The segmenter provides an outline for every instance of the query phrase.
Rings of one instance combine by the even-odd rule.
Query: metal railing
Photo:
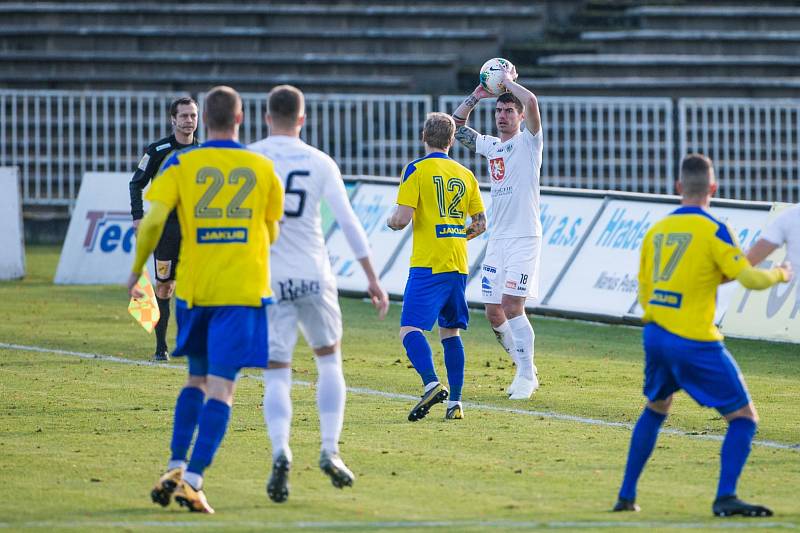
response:
[[[540,97],[545,142],[541,183],[547,185],[670,194],[680,155],[694,150],[708,154],[715,161],[722,198],[797,202],[800,198],[800,100],[682,99],[675,104],[667,98]],[[76,91],[0,90],[0,166],[19,166],[23,201],[27,204],[72,204],[77,197],[81,176],[88,171],[132,171],[147,144],[170,133],[168,106],[177,93],[129,91]],[[436,102],[424,95],[358,95],[312,94],[306,95],[307,117],[303,138],[335,158],[345,175],[398,176],[405,164],[423,154],[419,133],[426,114],[434,109],[452,113],[464,96],[443,96]],[[241,132],[241,142],[253,142],[268,135],[264,119],[267,95],[244,93],[245,120]],[[495,133],[492,101],[486,100],[473,112],[468,125],[483,133]],[[484,159],[457,145],[452,154],[485,180],[487,171]]]
[[[719,197],[738,199],[795,202],[800,201],[800,100],[770,99],[715,99],[685,98],[678,101],[680,153],[699,152],[709,156],[714,162],[719,184]]]
[[[77,197],[81,177],[88,171],[132,171],[147,144],[171,132],[168,108],[176,93],[117,91],[88,92],[74,91],[32,91],[0,90],[0,166],[19,166],[23,199],[26,204],[72,204]]]
[[[674,174],[673,105],[669,98],[554,97],[539,97],[544,135],[544,150],[542,166],[542,184],[558,186],[660,193],[670,192]],[[468,125],[481,133],[494,135],[494,100],[484,100],[472,113]],[[470,153],[460,145],[453,150],[454,158],[468,163],[482,181],[488,180],[487,165],[482,156]],[[465,97],[445,96],[439,100],[441,110],[452,113]]]

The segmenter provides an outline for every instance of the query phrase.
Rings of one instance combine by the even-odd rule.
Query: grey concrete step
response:
[[[485,30],[409,29],[352,29],[354,30],[232,27],[207,28],[168,26],[103,27],[57,25],[47,26],[1,25],[0,30],[0,52],[12,50],[95,50],[151,52],[157,51],[190,52],[198,49],[200,40],[204,51],[211,53],[225,52],[252,53],[297,53],[298,49],[307,52],[396,54],[437,53],[457,55],[461,58],[490,57],[499,51],[499,38],[496,32]]]
[[[634,19],[642,29],[750,31],[797,31],[800,27],[800,7],[759,5],[731,6],[699,6],[695,5],[679,6],[644,6],[632,8],[626,11],[626,15]]]
[[[787,55],[800,53],[800,31],[771,31],[767,32],[751,31],[677,30],[627,30],[603,32],[585,32],[581,34],[581,40],[596,45],[601,53],[687,54],[698,53],[713,55],[737,54],[742,55]]]
[[[714,56],[699,54],[577,54],[573,55],[559,55],[541,58],[538,64],[554,69],[559,77],[573,76],[578,77],[600,76],[605,77],[617,76],[622,77],[685,77],[698,75],[706,77],[747,76],[770,77],[790,77],[800,75],[800,57],[793,55],[736,55]]]
[[[544,11],[538,6],[525,5],[513,8],[514,17],[509,17],[509,8],[492,4],[484,5],[455,4],[449,5],[424,4],[406,5],[393,3],[373,5],[328,5],[316,3],[306,4],[250,4],[228,3],[205,4],[193,2],[188,4],[143,2],[129,3],[94,3],[85,1],[70,3],[48,2],[7,2],[0,5],[0,14],[5,24],[38,25],[63,24],[68,25],[135,26],[154,24],[186,26],[248,26],[264,28],[393,28],[497,29],[510,38],[522,38],[541,32]]]
[[[617,77],[547,78],[543,79],[529,78],[519,81],[537,94],[546,95],[651,96],[667,96],[675,98],[687,96],[732,97],[795,97],[800,89],[800,77],[763,78],[743,77],[717,77],[696,76],[692,77]]]
[[[334,76],[275,74],[270,76],[258,75],[222,75],[211,73],[178,73],[160,70],[146,77],[121,73],[103,73],[91,74],[80,71],[76,71],[71,74],[51,74],[47,72],[21,73],[5,73],[0,80],[0,86],[7,88],[24,88],[45,86],[55,89],[95,89],[101,84],[104,89],[112,89],[137,90],[141,89],[176,90],[192,92],[202,92],[215,85],[223,84],[232,86],[241,91],[264,91],[278,84],[289,83],[309,92],[407,93],[411,91],[412,79],[402,76]]]
[[[115,75],[138,76],[147,80],[154,71],[167,70],[175,74],[213,73],[218,76],[240,75],[269,77],[276,72],[283,75],[365,76],[405,76],[412,81],[411,89],[417,92],[441,92],[442,88],[452,86],[456,83],[456,57],[452,55],[345,54],[310,53],[298,54],[282,53],[251,54],[187,52],[183,53],[151,52],[21,51],[10,51],[0,54],[0,80],[6,75],[38,74],[45,72],[54,77],[71,75],[77,71],[90,75]]]

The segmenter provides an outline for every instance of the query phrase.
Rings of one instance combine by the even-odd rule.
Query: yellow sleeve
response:
[[[159,202],[163,204],[171,211],[178,203],[179,196],[178,187],[178,181],[179,169],[177,161],[177,156],[173,154],[163,165],[161,171],[152,182],[148,191],[144,197],[151,202]]]
[[[724,276],[729,279],[737,279],[740,273],[745,269],[751,267],[745,255],[739,247],[737,242],[730,229],[726,224],[721,223],[712,240],[711,249],[715,262]]]
[[[137,233],[135,258],[132,269],[133,273],[140,274],[147,259],[154,250],[158,243],[171,208],[157,200],[153,200],[147,213],[140,223]]]
[[[280,179],[274,171],[274,167],[270,165],[269,172],[269,187],[267,203],[267,207],[265,211],[265,219],[268,223],[268,230],[270,221],[274,222],[278,221],[282,218],[284,211],[284,193],[282,183]],[[271,243],[275,241],[272,238],[272,234],[270,234]],[[277,230],[274,237],[277,238]]]
[[[785,281],[782,270],[775,268],[767,270],[765,269],[759,269],[748,266],[740,272],[736,278],[745,288],[757,290],[762,290],[770,287],[778,283]]]
[[[471,181],[472,187],[472,193],[469,204],[468,213],[471,216],[485,211],[479,186],[473,174]]]
[[[638,277],[638,300],[640,305],[644,310],[649,301],[653,290],[653,266],[651,245],[652,239],[651,233],[648,233],[643,240],[640,255],[640,261]]]
[[[276,221],[266,221],[267,232],[270,244],[274,244],[277,240],[280,232],[279,229],[279,223]]]
[[[419,184],[416,172],[414,166],[407,166],[403,172],[403,178],[400,184],[396,203],[399,205],[405,205],[416,209],[419,201]]]

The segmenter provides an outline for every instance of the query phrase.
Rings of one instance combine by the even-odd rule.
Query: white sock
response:
[[[533,329],[525,314],[523,314],[508,320],[513,336],[519,360],[520,369],[523,376],[529,380],[533,379],[534,340],[535,336]]]
[[[167,471],[174,470],[172,469],[179,468],[185,471],[187,466],[187,465],[186,461],[180,460],[170,460],[168,463],[167,467]]]
[[[511,328],[507,320],[500,325],[492,328],[495,333],[497,340],[513,360],[516,365],[519,366],[519,361]]]
[[[203,481],[203,477],[199,474],[192,472],[185,472],[183,476],[184,481],[186,481],[190,486],[196,490],[202,489]]]
[[[317,402],[319,413],[322,449],[332,453],[338,453],[338,443],[343,424],[346,395],[346,387],[342,369],[341,353],[337,351],[332,354],[316,357],[318,373],[317,392]]]
[[[272,447],[273,459],[283,452],[287,458],[291,463],[292,456],[289,444],[290,429],[292,416],[292,407],[290,395],[291,385],[291,368],[275,368],[264,370],[264,376],[265,386],[263,407],[264,417]]]
[[[461,405],[461,401],[450,401],[449,399],[447,406],[448,409],[452,408],[456,406],[460,406]]]

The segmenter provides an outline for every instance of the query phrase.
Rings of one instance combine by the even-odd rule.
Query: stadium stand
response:
[[[571,26],[562,32],[575,38],[569,47],[559,53],[545,50],[533,59],[530,49],[516,50],[518,62],[525,51],[529,60],[538,59],[536,67],[522,73],[524,78],[544,94],[651,95],[689,96],[780,97],[795,96],[800,85],[797,70],[800,47],[800,9],[795,2],[739,2],[732,0],[722,5],[710,2],[699,6],[693,3],[666,5],[637,5],[608,2],[593,2],[572,17]]]
[[[407,1],[375,6],[365,1],[330,6],[324,2],[277,4],[230,2],[213,3],[193,2],[179,4],[100,2],[54,3],[5,3],[0,6],[0,78],[4,87],[71,89],[149,89],[201,91],[216,83],[231,84],[242,90],[260,90],[277,83],[292,83],[310,92],[336,92],[395,93],[412,92],[442,94],[455,90],[458,66],[498,54],[503,43],[540,36],[543,26],[542,8],[524,3],[478,6],[447,2],[427,6]],[[506,16],[511,8],[515,17]]]

